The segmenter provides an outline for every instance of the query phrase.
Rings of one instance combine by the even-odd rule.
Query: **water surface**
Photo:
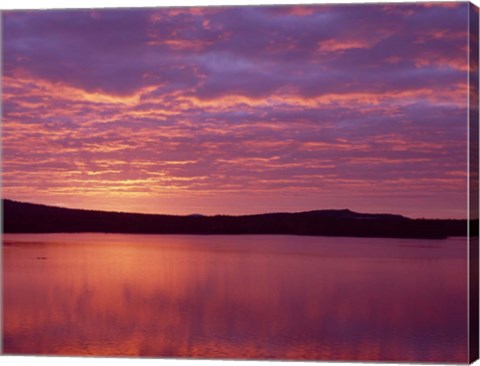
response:
[[[358,360],[467,362],[467,238],[450,238],[446,240],[429,240],[313,237],[262,235],[225,236],[83,234],[9,234],[3,236],[3,348],[7,354],[81,355],[262,359],[331,360]]]

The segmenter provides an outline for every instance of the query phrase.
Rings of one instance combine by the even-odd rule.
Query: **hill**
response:
[[[293,213],[270,213],[253,215],[233,216],[220,215],[212,216],[195,215],[183,216],[127,213],[81,210],[26,203],[3,199],[3,207],[4,233],[67,233],[90,232],[166,234],[276,234],[330,236],[373,237],[414,238],[445,238],[449,236],[467,236],[467,220],[421,219],[412,219],[398,215],[357,213],[349,210],[323,210]]]

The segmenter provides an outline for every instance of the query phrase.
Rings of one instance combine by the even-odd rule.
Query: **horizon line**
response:
[[[346,208],[329,208],[294,211],[278,211],[262,212],[243,214],[230,214],[224,213],[208,214],[198,213],[182,214],[160,213],[152,213],[128,211],[112,211],[100,209],[93,209],[74,207],[70,207],[58,205],[53,205],[42,203],[21,201],[4,197],[2,197],[2,215],[3,213],[3,201],[9,201],[24,204],[28,204],[62,209],[88,211],[108,213],[133,214],[138,215],[161,216],[170,216],[183,217],[194,216],[207,217],[226,216],[235,217],[250,216],[274,214],[290,214],[314,212],[329,211],[335,211],[337,212],[346,211],[362,215],[386,215],[397,216],[412,220],[463,220],[468,221],[468,217],[464,218],[430,218],[428,217],[414,218],[400,214],[389,212],[362,212]]]

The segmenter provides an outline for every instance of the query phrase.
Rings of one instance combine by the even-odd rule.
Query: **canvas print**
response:
[[[4,355],[97,356],[216,359],[468,363],[478,358],[478,8],[467,1],[402,3],[173,7],[117,9],[10,10],[2,12],[2,317],[2,351]]]

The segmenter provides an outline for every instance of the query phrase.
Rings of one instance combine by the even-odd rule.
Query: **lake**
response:
[[[331,360],[467,362],[467,239],[426,240],[266,235],[208,236],[182,235],[64,234],[3,234],[3,352],[9,354],[88,355],[245,359]]]

